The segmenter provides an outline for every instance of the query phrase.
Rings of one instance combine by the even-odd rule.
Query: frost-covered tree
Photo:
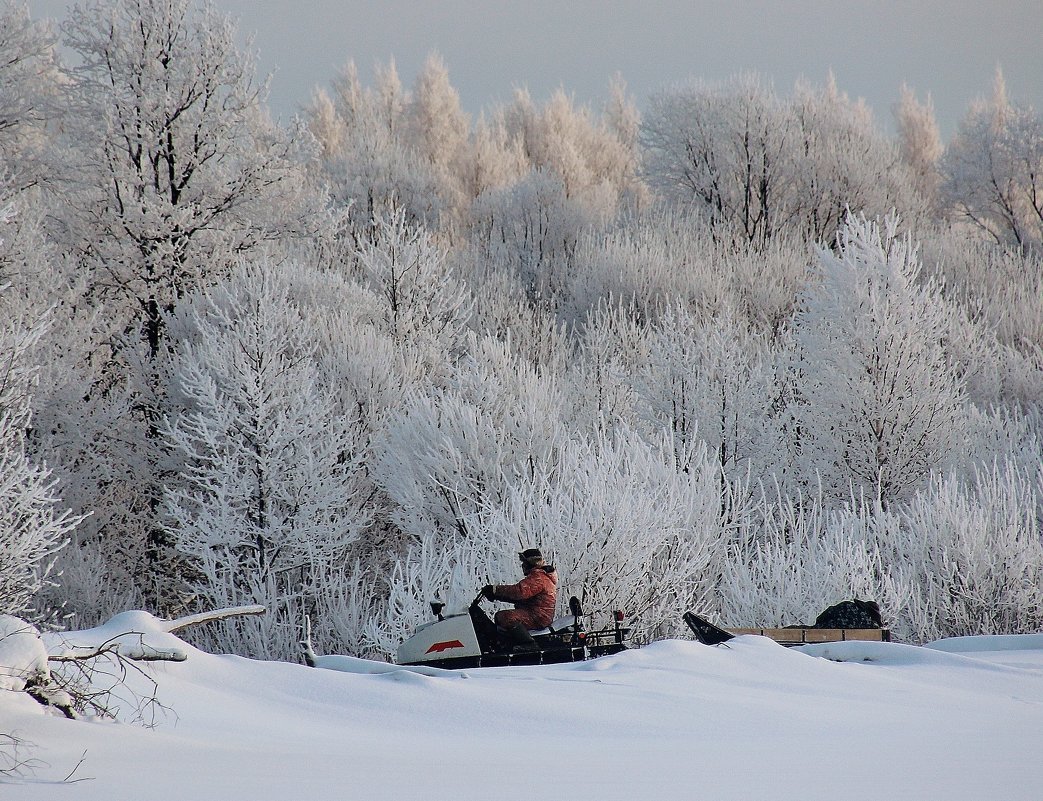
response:
[[[293,303],[287,281],[274,266],[242,267],[227,283],[191,300],[178,319],[177,408],[165,431],[180,475],[167,486],[164,520],[179,552],[190,561],[189,584],[202,606],[214,608],[247,603],[264,603],[270,613],[252,626],[240,626],[238,643],[230,626],[219,641],[259,655],[292,657],[301,611],[331,595],[331,581],[368,525],[359,470],[365,444],[356,420],[336,413],[316,362],[316,344],[311,335],[306,311]]]
[[[799,83],[789,105],[796,124],[788,145],[796,150],[792,156],[795,166],[791,186],[794,223],[811,242],[831,241],[850,210],[871,217],[882,217],[896,211],[910,225],[920,218],[922,202],[914,191],[912,179],[894,142],[879,131],[869,108],[861,99],[853,100],[837,86],[831,74],[823,88]]]
[[[56,237],[90,276],[89,303],[103,303],[116,331],[102,342],[96,357],[104,363],[89,394],[96,403],[118,408],[125,387],[130,397],[130,411],[140,425],[136,432],[99,430],[115,473],[134,477],[142,495],[115,516],[139,521],[119,533],[130,540],[144,527],[149,567],[156,574],[168,571],[159,561],[167,545],[158,525],[164,453],[159,431],[169,364],[164,322],[180,298],[226,273],[237,256],[309,226],[312,218],[293,138],[270,122],[264,102],[266,88],[255,78],[253,61],[238,48],[231,23],[208,6],[201,9],[189,0],[108,0],[74,8],[63,26],[64,40],[75,56],[67,71],[63,99],[69,111],[62,137],[55,140],[55,157],[63,159],[61,194],[56,196]],[[135,554],[140,546],[127,542],[126,551]],[[116,444],[128,432],[134,440]]]
[[[525,90],[518,90],[513,101],[503,112],[508,134],[519,142],[529,163],[533,168],[551,173],[560,179],[567,199],[582,205],[594,217],[611,215],[623,197],[640,191],[635,171],[634,141],[626,141],[625,122],[621,121],[623,129],[616,128],[599,118],[587,107],[577,107],[572,98],[562,90],[556,91],[542,108],[537,106]],[[627,114],[625,97],[620,99],[620,114]]]
[[[460,179],[467,156],[469,120],[460,105],[459,95],[450,83],[446,66],[440,57],[433,54],[427,59],[416,78],[408,104],[404,110],[406,136],[410,144],[436,172],[448,209],[460,209],[463,204],[463,191]]]
[[[30,610],[34,597],[42,587],[49,574],[55,553],[63,547],[79,520],[68,511],[61,511],[55,480],[46,468],[33,463],[29,457],[27,439],[31,423],[31,394],[35,385],[37,371],[29,359],[43,331],[43,323],[27,324],[20,313],[9,305],[5,286],[0,286],[0,614],[22,615]],[[0,209],[0,225],[8,212]]]
[[[898,103],[892,108],[896,125],[901,156],[910,169],[917,189],[930,204],[936,202],[939,182],[938,165],[944,149],[935,116],[932,99],[929,93],[924,104],[918,101],[912,89],[903,83]]]
[[[474,201],[471,210],[470,236],[481,258],[494,262],[498,269],[517,275],[531,301],[550,302],[561,288],[567,274],[569,264],[583,235],[598,222],[582,204],[570,200],[561,178],[548,170],[538,168],[516,183],[485,192]]]
[[[641,117],[633,100],[627,93],[626,83],[623,79],[622,75],[617,73],[612,79],[609,86],[609,97],[604,110],[604,117],[606,125],[618,138],[621,143],[631,152],[635,159],[638,155],[637,150]]]
[[[904,213],[918,209],[895,147],[875,129],[868,108],[839,91],[832,78],[822,90],[800,83],[791,99],[780,98],[770,86],[754,76],[743,76],[721,85],[698,84],[661,93],[652,98],[642,124],[645,175],[651,186],[670,202],[690,206],[701,212],[719,236],[760,244],[785,232],[816,241],[831,240],[847,208],[873,215],[883,215],[895,208]]]
[[[836,251],[819,249],[819,273],[805,292],[793,322],[795,350],[792,379],[796,396],[792,409],[796,480],[812,488],[820,480],[828,497],[841,500],[860,493],[889,503],[904,497],[923,484],[931,472],[944,466],[953,446],[960,436],[964,387],[944,347],[950,312],[932,285],[919,283],[920,263],[910,239],[899,235],[895,217],[880,225],[852,215],[838,234]]]
[[[881,538],[881,548],[892,561],[902,565],[914,582],[909,601],[902,611],[902,626],[919,642],[941,637],[1038,631],[1043,624],[1043,544],[1039,528],[1043,474],[1038,462],[1026,471],[1006,460],[982,468],[966,479],[938,476],[901,513],[901,528],[889,531],[890,537]]]
[[[393,503],[391,517],[398,527],[415,539],[431,534],[443,541],[466,535],[466,518],[487,499],[501,500],[508,481],[532,475],[537,466],[547,463],[562,436],[562,390],[553,377],[520,361],[502,344],[487,337],[472,340],[468,353],[454,367],[446,388],[431,387],[425,392],[416,392],[390,419],[376,440],[372,476]]]
[[[469,249],[461,257],[461,273],[467,270],[467,283],[476,300],[470,322],[472,330],[510,343],[511,351],[525,363],[540,369],[555,370],[572,359],[572,349],[566,328],[560,324],[547,306],[532,304],[519,277],[499,270],[495,264],[485,261],[479,253]]]
[[[256,81],[253,61],[236,46],[233,25],[209,7],[200,10],[189,0],[108,0],[73,9],[64,26],[65,39],[78,61],[69,71],[65,98],[72,112],[66,139],[71,158],[64,174],[66,218],[74,246],[94,271],[95,290],[118,299],[127,306],[128,327],[145,340],[152,355],[161,347],[162,314],[179,298],[227,269],[235,256],[300,225],[307,212],[300,173],[293,161],[294,141],[270,122],[264,105],[265,85]]]
[[[584,322],[579,340],[575,346],[576,355],[569,361],[566,376],[569,402],[566,408],[568,426],[576,432],[590,432],[601,429],[611,430],[618,426],[626,426],[651,436],[657,425],[649,427],[638,390],[635,373],[639,366],[649,362],[649,337],[639,313],[630,305],[605,301],[592,310]]]
[[[388,215],[374,219],[374,240],[363,244],[357,252],[358,265],[364,281],[381,300],[380,306],[385,328],[399,347],[415,349],[424,354],[436,355],[440,359],[456,347],[470,312],[470,300],[463,285],[453,274],[446,250],[425,228],[409,223],[403,210],[392,208]]]
[[[1009,248],[999,248],[984,238],[968,239],[964,230],[952,229],[924,242],[924,266],[934,273],[947,298],[959,306],[969,323],[955,328],[953,343],[966,353],[960,360],[967,364],[969,394],[973,402],[984,407],[998,405],[1031,408],[1043,399],[1043,355],[1039,343],[1043,342],[1043,252],[1023,252]]]
[[[54,572],[61,575],[61,587],[48,586],[36,597],[40,609],[62,608],[62,615],[76,615],[80,625],[90,625],[129,606],[142,607],[135,593],[149,585],[145,572],[151,476],[141,455],[147,424],[135,407],[139,399],[124,380],[100,377],[121,326],[108,306],[90,293],[90,278],[46,236],[45,218],[55,210],[43,192],[35,189],[18,194],[18,213],[0,247],[0,282],[11,284],[5,295],[5,312],[25,320],[45,318],[48,323],[26,355],[26,362],[36,366],[36,380],[32,398],[32,427],[27,433],[27,450],[32,462],[49,466],[62,507],[86,518],[74,529],[69,546],[58,552]],[[111,583],[98,583],[99,570],[111,578]],[[113,603],[107,604],[110,589]]]
[[[745,76],[718,87],[699,84],[656,94],[651,99],[641,127],[645,176],[651,186],[670,202],[693,206],[703,213],[712,227],[721,228],[748,241],[767,241],[789,222],[793,165],[787,135],[792,126],[783,106],[771,88],[754,76]]]
[[[126,608],[142,608],[146,598],[155,603],[157,577],[150,568],[149,535],[153,525],[154,477],[148,460],[143,457],[149,431],[139,409],[141,395],[127,382],[117,382],[100,389],[98,344],[109,331],[104,306],[92,309],[84,305],[75,285],[54,297],[53,324],[37,350],[41,359],[40,380],[34,399],[34,423],[31,442],[35,458],[45,460],[60,483],[56,486],[64,505],[87,517],[77,528],[68,547],[59,552],[56,568],[62,575],[60,589],[46,592],[40,603],[63,608],[65,614],[75,614],[80,626],[90,626]],[[109,581],[97,582],[97,574],[104,573]]]
[[[898,519],[881,509],[878,503],[865,498],[838,508],[830,508],[828,500],[817,494],[786,498],[778,494],[763,494],[758,502],[736,511],[736,529],[728,544],[729,557],[723,565],[720,592],[723,619],[749,621],[749,625],[771,627],[813,623],[816,615],[840,599],[857,598],[879,602],[887,625],[903,637],[906,631],[902,617],[914,588],[904,563],[889,559],[890,550],[881,544],[898,529]]]
[[[773,337],[789,322],[796,294],[807,279],[807,245],[799,237],[779,236],[761,245],[717,241],[702,217],[689,208],[660,206],[606,232],[592,231],[582,236],[564,274],[557,277],[560,288],[553,307],[562,321],[582,327],[585,315],[601,303],[620,303],[634,310],[640,319],[652,322],[680,302],[695,316],[705,321],[719,314],[732,314],[752,330]]]
[[[376,233],[376,221],[400,211],[412,226],[426,224],[435,227],[454,196],[454,190],[444,188],[442,180],[455,181],[445,166],[433,160],[431,149],[410,146],[410,136],[420,124],[434,124],[437,120],[416,107],[411,126],[406,124],[406,109],[411,108],[408,95],[404,92],[393,62],[378,71],[376,87],[369,89],[361,86],[354,63],[349,63],[332,82],[331,91],[317,90],[306,112],[309,128],[319,141],[323,156],[319,168],[336,206],[343,211],[345,226],[344,234],[356,247],[372,240]],[[432,77],[428,89],[433,93],[436,87],[449,89]],[[432,131],[433,140],[444,138]],[[429,96],[424,99],[434,104],[435,99]]]
[[[1002,73],[997,72],[993,96],[988,100],[974,103],[960,124],[958,131],[946,150],[941,163],[943,199],[951,206],[956,216],[983,231],[998,243],[1024,249],[1038,248],[1043,242],[1043,117],[1033,108],[1012,103],[1008,98]]]
[[[532,301],[551,303],[564,286],[580,239],[589,230],[603,231],[622,207],[639,207],[648,193],[636,174],[637,161],[633,143],[624,141],[625,134],[584,107],[578,107],[564,91],[556,92],[542,108],[524,91],[518,91],[512,103],[497,112],[488,127],[477,130],[475,140],[475,188],[482,189],[471,204],[469,238],[483,259],[494,261],[498,268],[519,275]]]
[[[725,271],[717,264],[710,267],[713,247],[700,222],[687,226],[668,212],[646,215],[630,225],[605,232],[589,231],[580,238],[576,252],[563,274],[554,276],[558,290],[555,300],[555,312],[563,322],[582,329],[590,313],[604,304],[611,305],[620,304],[630,309],[641,319],[654,320],[663,308],[678,300],[703,308],[703,300],[710,296],[718,297]]]
[[[715,453],[726,476],[737,480],[752,470],[754,478],[765,480],[778,465],[781,447],[780,428],[773,419],[780,400],[773,363],[765,346],[729,314],[701,323],[683,306],[664,315],[650,331],[648,364],[640,373],[641,390],[651,417],[658,425],[669,428],[680,448],[691,448],[695,442],[703,442]]]
[[[508,133],[504,109],[500,108],[479,116],[471,135],[471,154],[465,165],[464,186],[471,202],[488,190],[495,190],[521,179],[528,171],[529,165],[523,149],[523,143]]]
[[[23,188],[38,182],[44,172],[41,160],[47,122],[58,110],[53,98],[57,88],[57,67],[53,53],[55,37],[46,23],[32,20],[27,5],[15,0],[1,0],[0,5],[0,182],[6,183],[13,189]]]

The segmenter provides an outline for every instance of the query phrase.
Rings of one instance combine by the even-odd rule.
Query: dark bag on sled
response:
[[[882,628],[882,621],[879,606],[875,601],[864,601],[857,599],[843,601],[829,607],[817,617],[814,626],[816,628],[843,629],[857,629]]]

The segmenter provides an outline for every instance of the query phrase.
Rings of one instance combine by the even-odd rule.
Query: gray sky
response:
[[[403,83],[408,86],[430,51],[441,53],[468,112],[509,100],[515,86],[527,86],[536,100],[544,100],[560,85],[580,102],[600,106],[612,75],[619,71],[640,106],[650,93],[695,76],[715,81],[749,70],[771,77],[780,93],[787,93],[801,75],[821,85],[831,68],[841,89],[868,102],[881,125],[891,128],[890,109],[904,80],[922,98],[930,91],[944,136],[949,136],[971,99],[990,92],[995,66],[1002,66],[1011,98],[1043,109],[1043,1],[1034,0],[644,0],[640,2],[595,2],[591,0],[380,0],[213,0],[215,7],[237,19],[242,34],[253,33],[261,72],[274,72],[270,102],[277,116],[289,117],[318,85],[325,85],[348,60],[354,60],[364,83],[370,84],[374,65],[394,57]],[[27,0],[33,16],[61,19],[72,3],[61,0]]]

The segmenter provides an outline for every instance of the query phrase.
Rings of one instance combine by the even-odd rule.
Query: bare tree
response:
[[[942,159],[942,194],[958,218],[980,229],[998,243],[1021,249],[1039,248],[1043,242],[1043,118],[1032,108],[1012,103],[1008,98],[1002,73],[997,71],[993,96],[987,101],[979,101],[972,105]]]
[[[160,349],[162,311],[187,292],[226,269],[234,256],[282,234],[306,212],[301,175],[292,158],[296,143],[268,120],[264,105],[266,86],[256,81],[253,60],[236,47],[232,25],[208,6],[199,12],[190,0],[113,0],[74,9],[64,27],[66,41],[82,62],[70,70],[67,99],[75,119],[69,124],[72,168],[66,171],[75,247],[94,270],[97,288],[129,305],[128,311],[153,355]]]
[[[645,173],[650,184],[671,202],[692,207],[703,214],[719,237],[762,244],[782,234],[797,234],[813,241],[831,241],[847,209],[881,216],[895,208],[904,213],[914,206],[904,168],[892,143],[876,131],[868,107],[839,91],[832,76],[822,89],[801,83],[791,98],[780,98],[769,84],[754,76],[743,76],[721,85],[698,84],[653,96],[642,125]]]

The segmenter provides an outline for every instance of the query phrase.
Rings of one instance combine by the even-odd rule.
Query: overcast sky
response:
[[[1011,98],[1043,109],[1043,0],[642,0],[638,2],[595,2],[591,0],[379,0],[213,0],[215,7],[237,19],[242,34],[252,33],[261,72],[273,72],[271,106],[285,120],[309,97],[314,86],[325,85],[348,60],[354,60],[364,83],[371,83],[373,66],[394,57],[403,82],[408,86],[429,52],[441,53],[466,109],[472,113],[509,99],[515,86],[526,86],[539,101],[561,86],[582,102],[601,107],[611,76],[619,71],[639,105],[653,92],[696,76],[715,81],[749,70],[771,77],[779,91],[787,93],[801,75],[821,85],[831,69],[842,91],[867,100],[881,125],[891,128],[890,109],[904,80],[922,98],[930,91],[944,136],[949,136],[971,99],[990,92],[995,66],[1002,66]],[[64,0],[28,0],[32,16],[61,19],[71,3]]]

